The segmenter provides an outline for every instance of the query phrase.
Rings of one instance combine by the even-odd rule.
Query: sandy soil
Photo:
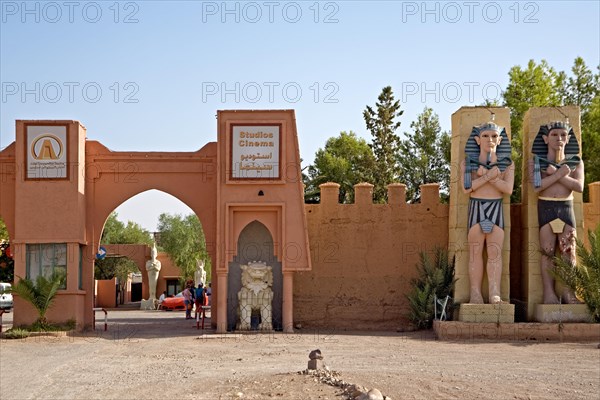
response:
[[[270,399],[343,399],[340,389],[322,383],[312,376],[297,374],[307,367],[309,351],[321,349],[328,367],[338,372],[345,381],[373,388],[394,399],[600,399],[600,350],[597,343],[484,342],[480,341],[446,342],[436,341],[431,333],[359,332],[331,332],[300,330],[293,334],[282,334],[216,335],[209,330],[202,333],[179,312],[143,311],[109,311],[109,332],[97,331],[86,335],[55,337],[32,337],[22,340],[0,340],[0,399]],[[10,323],[10,316],[4,315],[4,323]]]

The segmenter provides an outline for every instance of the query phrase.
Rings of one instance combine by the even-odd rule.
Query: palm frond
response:
[[[43,326],[45,323],[45,316],[47,312],[51,307],[56,297],[56,295],[66,279],[65,274],[60,272],[55,272],[48,278],[41,275],[36,278],[35,283],[30,279],[26,278],[20,278],[17,284],[13,286],[11,291],[33,306],[39,314],[38,322]]]
[[[432,326],[435,315],[433,303],[434,297],[443,298],[453,293],[455,281],[456,283],[454,268],[454,259],[449,260],[447,250],[440,248],[436,248],[434,252],[433,258],[423,252],[420,253],[420,261],[416,268],[418,272],[419,276],[411,280],[413,288],[411,292],[407,295],[410,309],[409,318],[414,325],[419,329],[426,329]]]
[[[577,296],[585,302],[595,322],[600,322],[600,224],[595,231],[588,231],[590,246],[589,251],[582,241],[577,239],[576,243],[577,257],[578,259],[575,265],[559,256],[552,257],[554,263],[554,267],[551,271],[552,274],[577,294]]]

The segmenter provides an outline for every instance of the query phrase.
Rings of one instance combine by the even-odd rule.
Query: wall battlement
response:
[[[338,204],[339,185],[333,182],[321,185],[321,204],[305,204],[313,267],[312,271],[299,273],[294,277],[294,308],[295,322],[308,327],[340,329],[396,329],[408,326],[408,304],[405,296],[411,288],[410,282],[417,275],[415,266],[422,251],[430,253],[437,247],[446,247],[448,243],[448,205],[440,202],[438,184],[422,185],[422,203],[407,204],[405,200],[405,184],[393,184],[388,187],[389,204],[373,204],[372,197],[373,184],[365,183],[355,185],[355,204]]]
[[[420,251],[432,255],[436,246],[447,248],[449,244],[449,205],[440,203],[438,184],[421,185],[422,196],[421,203],[406,204],[406,185],[398,183],[388,185],[388,204],[373,204],[372,197],[373,184],[365,183],[355,185],[355,204],[338,204],[339,184],[330,182],[321,185],[321,204],[305,204],[313,270],[299,273],[294,277],[294,310],[295,322],[312,329],[404,329],[409,327],[408,315],[409,311],[406,295],[412,289],[411,280],[417,276],[416,266],[420,259]],[[584,221],[587,241],[587,230],[592,229],[600,223],[600,182],[589,184],[590,194],[590,203],[584,203]],[[521,268],[519,254],[510,254],[511,292],[518,298],[520,291],[518,278]],[[512,218],[512,236],[521,233],[519,218]],[[514,211],[521,208],[521,204],[511,204],[511,215],[520,216]],[[511,246],[511,253],[520,253],[520,246]]]

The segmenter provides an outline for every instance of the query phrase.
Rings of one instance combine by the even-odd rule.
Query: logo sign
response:
[[[280,152],[281,124],[272,125],[265,124],[263,125],[233,125],[232,128],[231,146],[232,150],[231,155],[231,178],[236,179],[280,179]]]
[[[67,171],[67,126],[49,126],[27,125],[27,179],[64,179],[68,178]]]
[[[102,260],[106,257],[107,253],[107,251],[104,247],[100,246],[97,254],[96,255],[96,259],[101,260]]]

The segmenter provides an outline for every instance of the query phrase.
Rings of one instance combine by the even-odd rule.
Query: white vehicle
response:
[[[0,283],[0,309],[9,310],[13,309],[13,297],[11,292],[10,294],[11,285],[10,283]]]

